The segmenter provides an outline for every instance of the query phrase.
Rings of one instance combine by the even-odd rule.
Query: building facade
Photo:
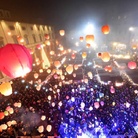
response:
[[[9,43],[16,44],[21,44],[25,46],[31,50],[32,52],[33,60],[37,60],[37,63],[41,64],[42,62],[41,62],[42,60],[45,61],[45,65],[43,65],[42,65],[44,69],[44,66],[50,66],[50,62],[52,62],[50,58],[50,51],[56,51],[55,42],[55,36],[53,27],[45,25],[34,24],[30,24],[21,22],[13,22],[2,20],[0,22],[0,47],[2,47]],[[0,80],[1,80],[6,77],[1,71],[0,74]],[[49,38],[46,38],[47,37]],[[44,61],[43,63],[44,64]]]

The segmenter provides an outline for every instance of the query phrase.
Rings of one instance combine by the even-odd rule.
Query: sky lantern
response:
[[[110,92],[113,93],[115,93],[115,89],[112,85],[110,88]]]
[[[59,33],[62,37],[63,36],[65,35],[65,30],[60,30]]]
[[[94,35],[86,35],[86,39],[85,37],[86,41],[86,43],[90,43],[89,44],[93,43],[94,39]]]
[[[0,53],[0,70],[8,76],[12,78],[14,78],[26,75],[28,73],[32,70],[32,58],[30,53],[28,49],[24,46],[17,44],[7,44],[7,45],[1,48]]]
[[[107,52],[103,52],[101,58],[103,61],[104,62],[108,62],[110,59],[110,54]]]
[[[66,70],[68,74],[72,74],[73,70],[73,65],[68,65],[66,68]]]
[[[110,27],[107,25],[103,25],[105,26],[102,26],[101,30],[103,34],[109,34],[110,31]]]
[[[82,57],[84,60],[87,56],[87,53],[85,52],[82,53]]]
[[[58,68],[61,66],[61,62],[59,61],[55,61],[54,64],[55,67]]]
[[[39,74],[37,73],[36,74],[35,72],[34,77],[36,80],[39,76]]]
[[[48,39],[46,40],[50,39],[50,38],[49,34],[45,34],[45,39]]]
[[[2,83],[0,86],[0,93],[5,96],[8,96],[12,94],[12,90],[11,83],[9,82],[4,82],[6,83]]]
[[[2,130],[6,130],[7,129],[7,125],[6,124],[2,124],[1,126]]]
[[[0,120],[4,118],[4,113],[2,112],[0,112]]]
[[[87,43],[86,46],[88,48],[90,48],[91,44]]]
[[[100,106],[99,102],[95,102],[94,105],[94,106],[97,110]]]
[[[134,50],[137,49],[137,45],[132,45],[132,49]]]
[[[54,55],[56,53],[54,51],[50,51],[50,55]]]
[[[74,66],[75,71],[76,70],[78,69],[78,65],[76,63]]]
[[[49,46],[51,45],[51,42],[48,40],[46,40],[45,43],[48,47]]]
[[[77,58],[76,57],[75,53],[72,53],[71,58],[73,59]]]
[[[49,133],[50,131],[51,133],[52,127],[51,125],[47,125],[46,129]]]
[[[128,68],[131,69],[135,69],[137,66],[136,62],[131,61],[129,62],[128,63]]]
[[[80,37],[80,41],[83,42],[84,38],[82,37]]]
[[[42,114],[41,119],[43,122],[46,118],[46,116],[44,115],[43,116]]]
[[[23,37],[19,36],[18,35],[17,39],[19,43],[24,43],[24,41]]]
[[[88,72],[87,74],[90,79],[94,78],[93,77],[92,72]]]
[[[42,125],[38,127],[38,132],[41,133],[44,131],[44,125],[43,127]]]

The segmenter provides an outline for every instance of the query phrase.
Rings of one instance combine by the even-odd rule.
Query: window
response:
[[[36,38],[34,34],[32,35],[34,42],[35,44],[37,42],[36,39]]]
[[[3,47],[4,45],[3,37],[0,37],[0,47]]]
[[[29,45],[29,40],[27,34],[26,36],[25,34],[24,39],[27,45],[28,43]]]
[[[2,72],[0,72],[0,79],[4,78],[3,77]]]
[[[33,27],[31,25],[30,29],[33,30]]]
[[[27,29],[23,26],[22,25],[22,30],[26,30]]]
[[[40,33],[39,36],[41,42],[42,40],[41,34]]]
[[[12,36],[13,40],[15,44],[18,44],[17,36]]]
[[[9,27],[10,30],[15,30],[15,27],[11,25]]]

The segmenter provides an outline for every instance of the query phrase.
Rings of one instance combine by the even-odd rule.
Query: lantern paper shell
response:
[[[49,34],[45,34],[45,39],[48,39],[46,40],[50,39],[50,38]]]
[[[65,35],[65,31],[64,30],[60,30],[59,33],[62,37],[63,36]]]
[[[110,27],[107,25],[103,25],[105,26],[102,26],[101,30],[103,34],[109,34],[110,31]]]
[[[12,90],[11,83],[7,82],[6,83],[2,83],[0,86],[0,93],[5,96],[8,96],[12,94]]]
[[[86,35],[86,39],[85,37],[86,41],[86,43],[90,43],[89,44],[93,43],[94,39],[94,35]]]
[[[82,53],[82,57],[84,60],[87,56],[87,53],[85,52]]]
[[[83,37],[80,37],[80,41],[83,42]]]
[[[66,70],[68,74],[72,74],[73,70],[73,65],[70,65],[66,67]]]
[[[17,44],[7,44],[7,45],[1,48],[0,53],[0,70],[8,76],[12,78],[14,78],[26,75],[28,73],[32,70],[32,58],[30,53],[28,49],[24,46]]]
[[[135,69],[137,66],[136,62],[131,61],[129,62],[128,63],[128,68],[131,69]]]
[[[108,62],[110,59],[110,54],[107,52],[103,52],[101,58],[104,62]]]

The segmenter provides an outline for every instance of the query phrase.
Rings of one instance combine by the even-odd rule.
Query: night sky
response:
[[[11,11],[12,19],[13,20],[23,21],[27,22],[47,24],[52,25],[57,29],[63,28],[67,30],[73,29],[77,27],[81,27],[81,25],[86,23],[89,22],[93,22],[96,24],[101,25],[109,22],[113,19],[118,19],[118,16],[122,17],[127,16],[128,16],[128,22],[129,24],[129,20],[133,20],[132,25],[138,23],[137,19],[138,15],[138,10],[137,5],[138,7],[138,1],[136,0],[1,0],[0,3],[0,9],[5,9]]]

